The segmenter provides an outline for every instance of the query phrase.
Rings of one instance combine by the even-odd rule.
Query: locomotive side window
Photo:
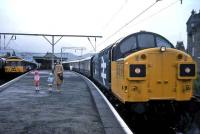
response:
[[[125,53],[131,50],[136,49],[137,45],[136,47],[136,37],[134,36],[132,36],[130,37],[124,41],[123,42],[120,46],[120,49],[121,53]]]
[[[156,41],[157,47],[166,46],[164,47],[171,48],[172,47],[170,43],[166,40],[160,37],[156,37]]]
[[[139,48],[150,48],[155,47],[154,36],[151,34],[139,34],[138,37],[138,42]]]

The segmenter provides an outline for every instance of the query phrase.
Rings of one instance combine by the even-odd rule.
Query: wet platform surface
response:
[[[50,95],[48,92],[47,81],[48,71],[40,71],[41,81],[40,90],[39,94],[35,93],[35,89],[33,81],[33,74],[30,73],[18,81],[8,87],[0,93],[0,133],[5,133],[14,134],[18,133],[25,134],[33,133],[64,134],[62,133],[71,134],[105,134],[105,129],[91,94],[88,86],[85,81],[81,77],[74,73],[70,72],[65,72],[64,79],[64,83],[62,86],[62,91],[58,93],[55,89]]]

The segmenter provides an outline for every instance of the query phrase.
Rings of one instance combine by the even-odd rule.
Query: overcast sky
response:
[[[36,33],[53,34],[57,34],[100,35],[104,37],[97,40],[97,50],[100,50],[114,42],[118,39],[132,33],[142,30],[154,32],[162,35],[165,37],[175,45],[177,41],[184,41],[185,47],[187,43],[186,23],[193,9],[199,12],[200,8],[200,0],[183,0],[182,5],[180,0],[162,0],[158,2],[150,9],[112,37],[108,39],[108,37],[114,33],[120,28],[152,4],[157,0],[0,0],[0,32]],[[43,37],[36,37],[18,36],[16,40],[10,42],[8,47],[19,51],[38,52],[44,52],[51,51],[51,46]],[[86,47],[88,52],[92,52],[93,49],[90,44],[87,38],[63,38],[55,47],[55,52],[60,52],[60,47]],[[6,45],[9,39],[8,35],[6,38]],[[1,39],[1,45],[3,45],[3,39]]]

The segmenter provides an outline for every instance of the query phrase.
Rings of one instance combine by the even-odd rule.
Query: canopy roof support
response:
[[[81,38],[84,37],[88,38],[89,41],[93,48],[94,48],[94,49],[96,53],[96,38],[102,38],[102,36],[85,35],[68,35],[52,34],[39,34],[23,33],[0,33],[0,46],[1,44],[1,35],[4,35],[4,47],[5,45],[5,36],[8,35],[12,35],[11,40],[14,35],[16,40],[16,35],[27,36],[40,36],[44,37],[45,40],[51,44],[52,48],[52,72],[54,68],[54,46],[64,37],[77,37]],[[95,38],[95,46],[93,46],[90,40],[90,38]],[[55,37],[59,37],[59,39],[55,41]],[[50,40],[46,37],[51,37],[51,40]],[[1,49],[1,45],[0,47]]]

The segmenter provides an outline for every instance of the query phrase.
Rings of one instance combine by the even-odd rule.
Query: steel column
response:
[[[54,40],[54,36],[52,36],[52,73],[54,70],[54,44],[55,46]]]
[[[61,49],[61,65],[62,63],[62,47]]]
[[[1,49],[1,33],[0,35],[0,51]]]
[[[5,33],[4,35],[4,50],[5,48]]]

